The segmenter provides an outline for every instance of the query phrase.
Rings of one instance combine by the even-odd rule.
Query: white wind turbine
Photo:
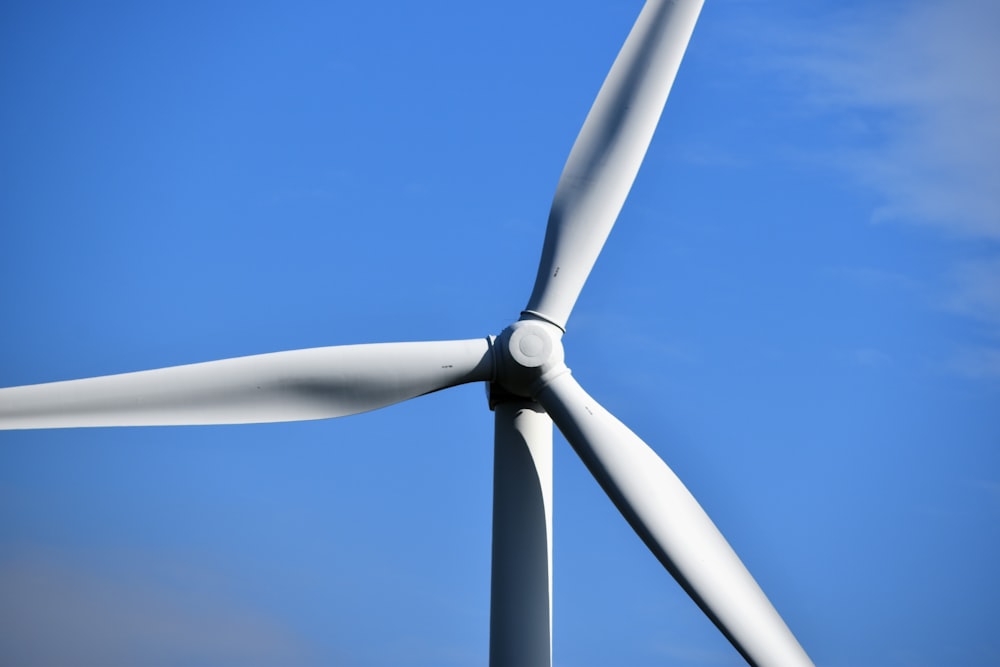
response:
[[[554,196],[534,290],[520,318],[496,336],[470,340],[337,346],[275,353],[102,377],[0,389],[0,429],[30,429],[107,426],[260,423],[330,418],[365,412],[464,383],[489,382],[491,407],[495,412],[494,508],[490,630],[490,665],[551,665],[551,578],[552,423],[557,426],[640,538],[740,653],[752,665],[797,666],[813,664],[718,529],[681,482],[654,451],[585,392],[565,365],[561,340],[571,311],[627,196],[650,141],[704,0],[648,0],[606,79],[572,149]]]

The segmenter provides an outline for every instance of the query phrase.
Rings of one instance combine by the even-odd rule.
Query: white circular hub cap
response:
[[[524,367],[529,368],[539,367],[549,360],[553,349],[553,341],[550,335],[541,327],[528,325],[514,329],[510,337],[508,349],[515,362]]]

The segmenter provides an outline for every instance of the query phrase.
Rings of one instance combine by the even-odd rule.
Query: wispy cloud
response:
[[[942,284],[924,286],[929,303],[964,318],[972,325],[945,368],[964,377],[1000,378],[1000,122],[1000,4],[989,0],[918,0],[860,4],[795,23],[772,47],[780,55],[770,62],[792,82],[798,101],[815,114],[831,117],[839,145],[828,148],[825,157],[861,186],[868,188],[879,203],[871,213],[872,221],[925,226],[942,231],[942,242],[952,239],[953,268]],[[901,286],[912,279],[873,275],[854,278]],[[938,282],[927,275],[919,281]]]
[[[995,325],[999,330],[995,333],[1000,334],[1000,256],[987,259],[965,261],[957,266],[953,275],[953,288],[946,306],[956,312]]]
[[[1000,125],[996,121],[1000,116],[1000,4],[987,0],[953,0],[949,2],[878,3],[833,17],[810,34],[809,46],[798,49],[791,62],[805,77],[813,103],[834,111],[852,113],[855,145],[846,151],[844,162],[859,180],[878,191],[884,203],[873,217],[934,225],[963,236],[1000,239]]]
[[[946,367],[951,371],[969,378],[1000,378],[1000,255],[987,259],[966,260],[957,265],[953,271],[948,293],[943,304],[944,308],[969,319],[976,324],[975,333],[977,341],[973,344],[966,344],[957,351]]]
[[[959,350],[948,364],[948,370],[963,376],[971,378],[1000,378],[1000,349],[986,346],[970,346]]]

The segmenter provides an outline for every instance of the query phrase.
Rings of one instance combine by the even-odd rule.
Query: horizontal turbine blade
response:
[[[256,423],[309,420],[343,416],[368,411],[459,384],[492,380],[494,365],[491,339],[375,344],[315,348],[251,356],[116,375],[0,389],[0,429],[26,429],[113,426]]]
[[[569,372],[552,379],[536,397],[626,519],[660,561],[751,665],[764,666],[805,667],[813,664],[753,578],[718,529],[684,485],[653,450],[584,391]]]
[[[606,78],[576,140],[560,178],[551,209],[535,286],[525,311],[559,325],[563,330],[581,290],[619,214],[645,155],[699,14],[703,0],[648,0]]]

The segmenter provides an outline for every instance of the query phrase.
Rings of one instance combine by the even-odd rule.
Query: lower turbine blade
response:
[[[746,568],[714,524],[684,485],[653,450],[584,391],[568,371],[552,380],[535,396],[621,512],[654,554],[750,664],[760,666],[805,667],[813,664]]]
[[[0,389],[0,429],[26,429],[113,426],[257,423],[310,420],[342,416],[368,411],[459,384],[493,379],[493,356],[490,339],[454,341],[375,344],[317,348],[251,356],[109,376]]]

